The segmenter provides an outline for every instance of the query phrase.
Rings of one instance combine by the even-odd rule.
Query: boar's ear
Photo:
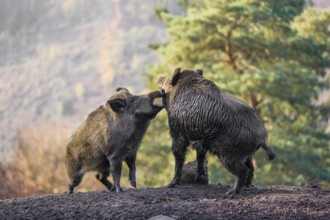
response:
[[[114,112],[120,112],[124,110],[126,106],[126,104],[127,104],[125,99],[117,97],[109,99],[107,103],[108,103],[111,108]]]
[[[128,89],[122,87],[118,87],[116,90],[117,92],[123,90],[129,93]]]
[[[201,76],[203,76],[203,70],[201,69],[197,69],[196,72],[198,74]]]
[[[181,72],[181,68],[179,67],[175,69],[171,80],[171,85],[174,86],[176,85],[179,79]]]

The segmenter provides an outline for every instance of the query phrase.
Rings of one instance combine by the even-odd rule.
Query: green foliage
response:
[[[187,5],[187,14],[178,16],[172,15],[166,10],[158,11],[160,17],[164,23],[170,40],[166,43],[152,45],[162,58],[162,63],[151,66],[148,72],[151,86],[155,87],[155,82],[160,75],[170,76],[174,68],[178,66],[189,69],[204,68],[205,77],[216,82],[221,89],[246,101],[257,111],[264,122],[269,134],[268,144],[275,150],[277,157],[272,163],[265,161],[263,152],[256,152],[256,173],[255,182],[262,184],[303,184],[307,181],[318,178],[330,182],[330,165],[329,161],[330,153],[329,143],[330,137],[325,131],[328,118],[329,107],[321,106],[317,102],[321,89],[326,88],[326,84],[322,77],[325,73],[325,69],[330,67],[329,52],[329,37],[330,11],[305,8],[303,0],[287,1],[267,0],[242,0],[238,1],[210,0],[200,1],[196,0]],[[158,149],[171,145],[167,135],[165,139],[162,133],[168,133],[168,126],[163,117],[158,117],[149,132],[146,140],[152,136],[157,136]],[[211,182],[217,182],[226,183],[231,180],[226,171],[218,166],[213,158],[210,164]],[[169,155],[167,161],[173,161],[173,157]]]
[[[167,184],[174,168],[174,162],[171,157],[171,151],[169,147],[170,143],[170,136],[167,127],[167,117],[166,113],[163,109],[157,116],[157,119],[153,120],[144,138],[138,153],[137,164],[137,179],[138,185],[147,186],[163,186]],[[140,172],[144,174],[144,176],[139,176]]]

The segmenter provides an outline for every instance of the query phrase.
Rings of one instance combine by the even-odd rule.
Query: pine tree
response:
[[[159,16],[164,23],[169,38],[168,42],[152,46],[162,56],[162,63],[153,66],[148,70],[151,84],[155,89],[155,82],[160,75],[170,76],[175,67],[190,69],[204,69],[205,77],[214,81],[224,91],[244,100],[254,108],[263,120],[269,133],[268,144],[276,151],[277,159],[271,163],[265,161],[263,153],[257,152],[256,157],[256,182],[264,184],[293,184],[300,185],[312,179],[321,179],[330,183],[330,136],[325,131],[329,114],[329,107],[321,106],[317,96],[327,85],[324,79],[326,68],[330,68],[330,40],[328,28],[330,24],[330,11],[306,7],[304,0],[285,1],[269,0],[238,0],[234,1],[218,0],[196,0],[186,6],[186,10],[180,15],[172,15],[166,10],[158,11]],[[227,178],[212,163],[209,170],[217,178]],[[149,135],[155,135],[159,137],[160,128],[167,128],[162,131],[168,133],[167,124],[157,125],[159,129],[151,131]],[[169,143],[168,136],[164,140],[160,140],[152,145]],[[165,122],[163,115],[157,123]],[[167,167],[163,169],[173,169]]]

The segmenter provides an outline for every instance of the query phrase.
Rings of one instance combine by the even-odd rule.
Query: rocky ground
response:
[[[224,195],[229,188],[228,186],[210,185],[198,186],[186,185],[171,189],[169,188],[149,188],[127,189],[122,193],[115,193],[107,191],[99,191],[84,193],[75,193],[71,195],[62,194],[42,195],[24,198],[18,198],[0,201],[0,219],[146,219],[159,216],[153,219],[169,219],[164,216],[174,219],[290,219],[330,219],[330,189],[309,188],[285,186],[258,186],[243,190],[241,195],[231,198],[226,198]]]

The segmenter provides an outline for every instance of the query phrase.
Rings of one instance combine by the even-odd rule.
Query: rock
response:
[[[197,161],[192,161],[194,162],[190,162],[184,165],[182,171],[181,184],[195,184],[208,185],[208,175],[204,175],[197,181],[195,180],[196,176],[197,166]],[[206,174],[208,173],[207,161],[206,159],[204,166]]]
[[[315,180],[313,180],[309,182],[305,185],[305,188],[322,188],[322,181],[317,179]]]
[[[173,220],[175,219],[167,216],[161,215],[156,215],[158,216],[154,216],[148,219],[149,220]]]

